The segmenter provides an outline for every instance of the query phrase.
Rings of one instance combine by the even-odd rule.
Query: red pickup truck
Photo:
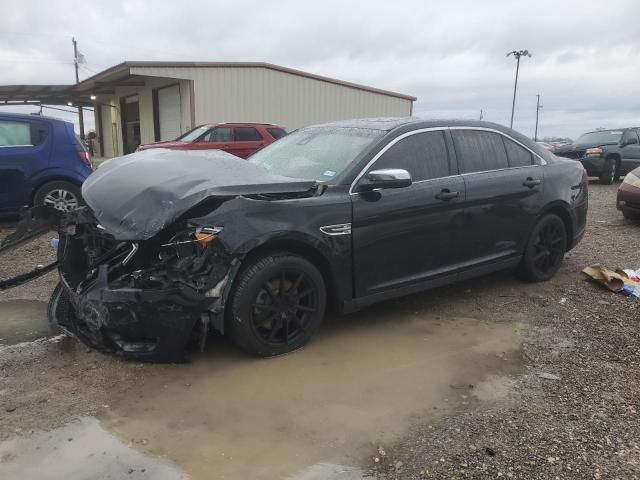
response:
[[[175,140],[158,142],[140,145],[138,151],[153,148],[162,148],[188,150],[219,149],[245,159],[258,150],[287,134],[283,128],[273,124],[243,123],[221,123],[217,124],[207,124],[199,126],[182,135]]]

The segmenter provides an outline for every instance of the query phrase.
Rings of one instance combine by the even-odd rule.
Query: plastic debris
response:
[[[550,373],[543,372],[538,374],[539,377],[545,379],[549,380],[553,380],[557,381],[561,380],[561,377]]]

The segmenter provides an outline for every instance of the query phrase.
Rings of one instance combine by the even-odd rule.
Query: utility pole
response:
[[[74,61],[76,84],[79,84],[78,56],[77,41],[73,36],[72,41],[74,52]],[[83,109],[81,105],[78,105],[79,124],[80,134],[81,139],[83,140],[85,139],[84,124]]]
[[[539,116],[539,112],[542,107],[540,104],[540,94],[536,94],[537,98],[536,117],[535,130],[534,137],[534,141],[538,142],[537,141],[538,126]]]
[[[483,119],[483,109],[480,109],[480,115],[479,120],[482,121]]]
[[[512,105],[511,119],[510,124],[510,128],[513,128],[513,122],[514,116],[516,95],[518,78],[520,58],[522,56],[526,56],[530,57],[533,55],[527,50],[514,51],[516,50],[509,52],[506,55],[507,57],[513,54],[517,61],[514,89]]]

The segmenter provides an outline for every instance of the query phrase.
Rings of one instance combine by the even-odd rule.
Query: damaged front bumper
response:
[[[3,282],[4,288],[15,286],[45,273],[44,268],[50,270],[58,266],[60,281],[51,299],[49,313],[60,328],[96,349],[146,361],[171,362],[184,361],[186,348],[190,340],[199,341],[203,349],[210,326],[222,331],[224,326],[224,299],[228,293],[228,280],[235,263],[225,254],[214,232],[193,239],[194,229],[184,224],[176,225],[158,237],[143,242],[117,241],[101,229],[88,209],[61,215],[32,209],[13,234],[0,245],[0,251],[15,247],[46,231],[46,227],[59,231],[58,261],[36,271]]]

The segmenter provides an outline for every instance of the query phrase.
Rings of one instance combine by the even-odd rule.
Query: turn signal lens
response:
[[[201,232],[196,232],[195,235],[196,240],[203,246],[206,246],[217,238],[217,235],[213,233]]]
[[[211,243],[215,240],[222,229],[221,227],[213,227],[215,228],[207,227],[203,227],[201,228],[197,228],[194,234],[195,239],[201,245],[205,247]]]

